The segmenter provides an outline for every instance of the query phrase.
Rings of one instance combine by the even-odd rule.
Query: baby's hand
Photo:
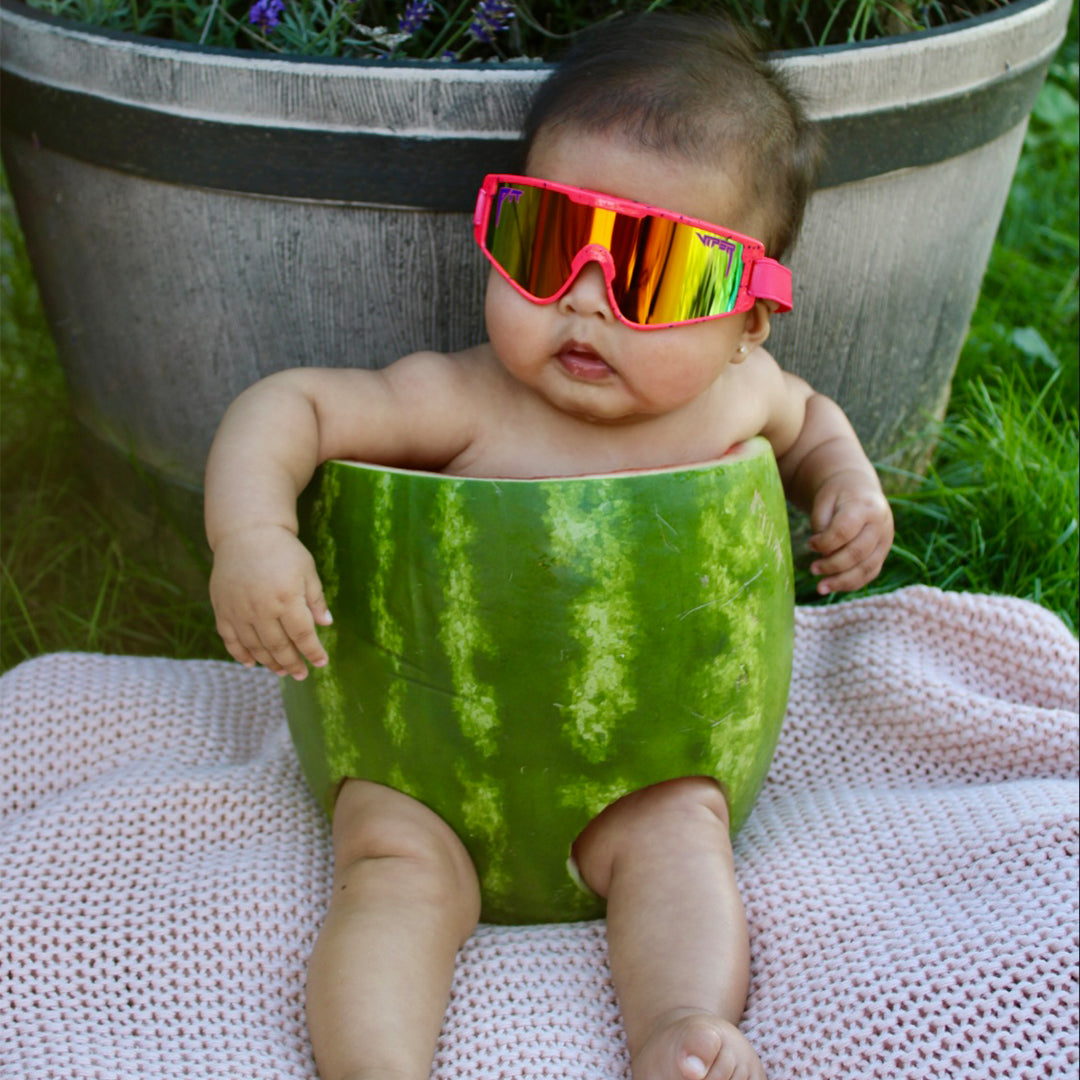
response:
[[[811,513],[811,524],[814,531],[808,545],[822,556],[811,564],[811,572],[822,577],[816,590],[823,595],[838,591],[851,591],[866,585],[878,575],[893,541],[894,530],[892,514],[888,502],[876,482],[857,469],[833,474],[816,493]]]
[[[329,660],[315,630],[316,624],[326,626],[332,623],[312,556],[291,531],[281,526],[266,526],[231,534],[222,539],[216,547],[210,589],[219,632],[229,653],[247,667],[259,662],[280,676],[290,674],[299,681],[307,676],[306,660],[320,668]]]

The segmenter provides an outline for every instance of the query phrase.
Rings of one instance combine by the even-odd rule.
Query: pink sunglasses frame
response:
[[[534,303],[547,304],[557,302],[571,286],[583,267],[590,262],[598,262],[604,274],[612,312],[619,321],[635,329],[649,330],[664,329],[722,318],[750,310],[758,299],[773,304],[776,312],[786,312],[792,309],[791,270],[766,255],[760,240],[701,220],[636,201],[612,196],[596,191],[537,178],[508,174],[488,174],[481,184],[474,211],[473,231],[475,240],[490,263],[519,294]],[[671,323],[641,324],[628,320],[619,309],[611,287],[616,271],[611,251],[597,243],[585,246],[575,255],[566,281],[553,296],[542,299],[533,296],[509,276],[485,246],[488,221],[494,205],[495,194],[500,184],[523,185],[564,194],[576,203],[639,218],[653,216],[683,224],[720,239],[729,239],[742,245],[744,266],[734,306],[731,311]]]

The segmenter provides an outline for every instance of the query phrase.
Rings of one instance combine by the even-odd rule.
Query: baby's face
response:
[[[748,352],[768,334],[768,311],[761,302],[747,313],[666,329],[638,330],[617,321],[612,311],[603,273],[598,263],[589,263],[557,302],[540,306],[519,295],[494,269],[489,278],[486,303],[487,332],[497,355],[510,372],[561,410],[598,421],[621,422],[675,411],[713,388],[731,363],[741,360],[740,345]],[[560,133],[541,136],[530,155],[527,171],[530,175],[630,199],[677,212],[753,236],[761,236],[765,224],[740,211],[741,191],[723,171],[655,153],[617,137]]]

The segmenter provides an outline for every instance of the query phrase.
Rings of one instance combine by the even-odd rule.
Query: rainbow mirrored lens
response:
[[[680,222],[651,214],[641,217],[580,203],[561,192],[522,184],[500,183],[493,194],[484,243],[485,250],[511,280],[539,302],[554,298],[571,279],[575,257],[588,245],[600,245],[610,253],[615,271],[610,287],[620,313],[627,321],[643,326],[675,323],[731,313],[735,308],[744,267],[743,246],[739,241]]]

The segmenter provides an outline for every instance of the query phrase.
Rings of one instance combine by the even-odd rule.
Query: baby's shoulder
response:
[[[384,370],[394,378],[414,378],[418,377],[473,382],[490,380],[497,365],[493,363],[493,354],[490,346],[479,345],[455,352],[441,352],[433,350],[419,350],[401,357]]]
[[[731,370],[743,394],[760,400],[765,404],[784,404],[790,400],[802,401],[812,389],[804,380],[784,369],[769,351],[760,346],[750,354],[747,360]]]
[[[721,418],[733,416],[741,417],[744,425],[751,416],[766,416],[772,403],[784,393],[784,373],[772,355],[760,346],[751,351],[745,358],[728,364],[710,389],[709,403]]]
[[[733,366],[730,370],[748,381],[773,381],[779,378],[783,373],[782,368],[771,352],[762,346],[758,346],[752,350],[744,361]]]
[[[470,349],[457,353],[445,353],[432,350],[420,350],[403,356],[382,370],[381,375],[395,392],[408,396],[439,394],[444,397],[454,397],[472,392],[478,376],[476,350]]]

